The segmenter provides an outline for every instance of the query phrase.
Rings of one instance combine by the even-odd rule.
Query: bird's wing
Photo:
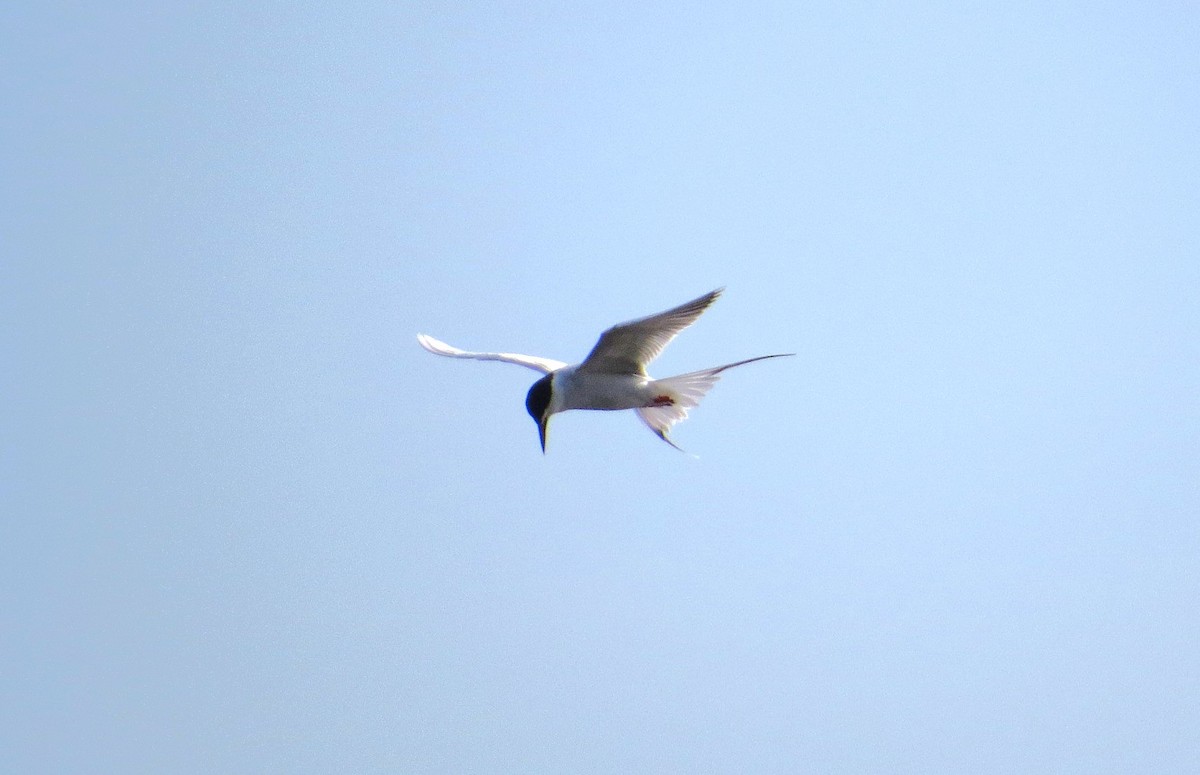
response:
[[[593,349],[579,367],[580,371],[625,374],[645,374],[645,369],[680,332],[692,324],[716,299],[724,289],[717,289],[698,298],[667,311],[617,325],[604,332]]]
[[[435,354],[448,357],[498,361],[519,365],[547,374],[557,370],[568,364],[552,359],[520,354],[506,353],[492,353],[470,352],[456,348],[425,334],[417,334],[417,341],[426,350]]]

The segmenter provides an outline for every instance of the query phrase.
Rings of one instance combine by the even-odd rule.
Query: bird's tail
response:
[[[766,359],[789,356],[794,353],[760,356],[712,368],[653,381],[653,386],[663,400],[661,404],[636,409],[638,416],[656,436],[683,452],[668,436],[671,427],[685,419],[690,409],[696,407],[718,381],[721,373],[734,367]]]

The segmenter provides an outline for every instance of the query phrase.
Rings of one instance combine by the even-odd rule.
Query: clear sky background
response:
[[[1200,763],[1200,12],[1193,3],[519,3],[8,3],[0,13],[0,392],[0,771],[19,773],[616,773],[639,772],[884,773],[1197,773]],[[439,360],[416,347],[418,330],[462,346],[579,360],[605,326],[678,304],[722,284],[728,293],[654,365],[661,376],[775,351],[799,355],[732,371],[674,436],[697,460],[669,449],[625,412],[557,416],[544,457],[522,399],[537,374],[510,365]]]

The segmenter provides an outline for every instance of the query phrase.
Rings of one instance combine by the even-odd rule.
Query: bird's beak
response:
[[[543,418],[538,423],[540,441],[543,454],[546,452],[546,435],[548,422],[548,418]]]

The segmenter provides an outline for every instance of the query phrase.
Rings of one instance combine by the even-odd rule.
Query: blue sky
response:
[[[1194,772],[1200,764],[1200,486],[1200,92],[1200,14],[1186,3],[517,4],[125,4],[118,10],[32,2],[0,10],[2,178],[0,508],[0,769],[16,772]],[[572,413],[555,418],[545,457],[522,401],[536,374],[510,365],[439,360],[415,346],[418,330],[462,346],[579,360],[606,326],[680,303],[720,285],[728,292],[654,364],[661,376],[782,350],[799,356],[731,371],[674,437],[695,459],[656,441],[630,413]]]

